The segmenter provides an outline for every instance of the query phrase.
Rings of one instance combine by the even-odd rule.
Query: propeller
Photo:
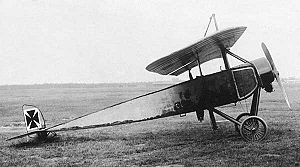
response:
[[[280,78],[279,76],[279,72],[276,67],[269,51],[264,43],[262,43],[261,46],[265,55],[269,62],[271,66],[272,70],[273,73],[277,81],[279,86],[283,93],[283,95],[288,106],[291,111],[291,107],[286,93]]]

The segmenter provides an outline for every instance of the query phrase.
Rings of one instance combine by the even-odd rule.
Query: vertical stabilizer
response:
[[[30,105],[23,105],[22,109],[23,111],[25,122],[27,132],[39,130],[46,128],[44,118],[41,112],[37,107]]]

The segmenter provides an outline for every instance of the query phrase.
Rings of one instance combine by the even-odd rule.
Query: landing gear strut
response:
[[[253,95],[250,113],[243,113],[239,115],[236,119],[239,123],[240,124],[235,124],[235,128],[243,138],[244,140],[249,141],[260,141],[264,139],[266,137],[268,129],[267,125],[263,119],[257,116],[258,112],[258,108],[261,88],[259,86],[255,91]]]
[[[259,101],[260,93],[261,88],[259,86],[255,91],[253,95],[251,108],[250,113],[243,113],[239,115],[236,119],[214,108],[212,108],[208,109],[210,114],[213,129],[217,127],[215,119],[213,113],[215,113],[232,122],[235,124],[235,128],[239,133],[242,137],[244,140],[253,142],[254,141],[260,141],[264,139],[266,137],[268,129],[267,125],[263,119],[257,116],[258,110]]]
[[[241,114],[237,116],[236,120],[240,122],[243,122],[247,117],[251,116],[250,113],[241,113]],[[237,124],[235,124],[235,129],[239,134],[240,132],[239,125]]]

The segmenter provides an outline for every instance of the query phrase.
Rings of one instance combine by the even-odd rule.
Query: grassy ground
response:
[[[165,166],[169,165],[178,166],[300,166],[300,103],[299,99],[300,91],[300,85],[293,84],[287,86],[287,92],[291,100],[293,111],[288,111],[279,90],[271,94],[262,93],[259,116],[265,119],[269,127],[269,134],[264,141],[252,143],[243,141],[230,122],[220,122],[218,131],[212,131],[207,114],[204,122],[199,123],[194,113],[189,114],[185,117],[176,116],[162,119],[119,126],[77,131],[59,133],[57,137],[43,143],[27,142],[26,138],[6,143],[5,139],[21,132],[0,132],[0,166]],[[94,111],[107,105],[163,87],[163,85],[133,84],[134,85],[94,86],[88,85],[68,87],[58,86],[52,88],[35,86],[13,88],[9,90],[8,87],[2,87],[1,108],[1,126],[17,125],[24,120],[20,108],[23,103],[37,104],[43,111],[44,115],[50,124],[61,122],[62,118],[67,118],[77,116],[88,111]],[[236,105],[219,108],[230,115],[236,116],[250,107],[251,98],[245,106],[245,102]],[[216,120],[222,120],[218,116]]]

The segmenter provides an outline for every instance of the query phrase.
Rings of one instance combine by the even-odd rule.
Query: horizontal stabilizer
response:
[[[39,133],[46,132],[45,130],[37,130],[39,131],[34,131],[24,134],[12,137],[13,138],[6,139],[6,141],[7,141],[20,138],[31,135]]]

